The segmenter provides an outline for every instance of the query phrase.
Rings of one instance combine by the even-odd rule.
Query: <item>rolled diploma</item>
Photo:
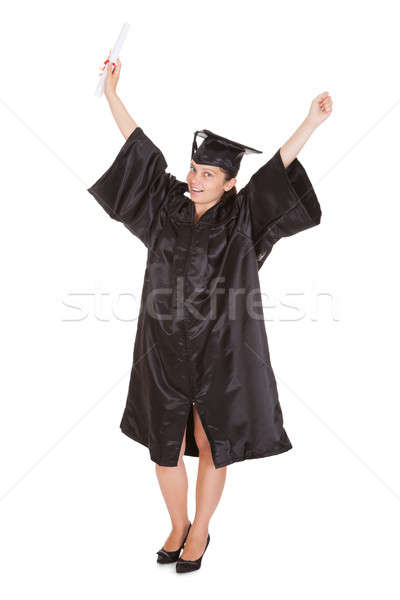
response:
[[[112,49],[111,54],[109,58],[110,63],[116,63],[116,59],[118,58],[124,42],[128,33],[129,27],[130,27],[128,23],[124,23],[122,27],[121,31]],[[106,79],[107,73],[107,64],[104,69],[96,88],[95,93],[96,96],[101,97],[104,91],[104,84]]]

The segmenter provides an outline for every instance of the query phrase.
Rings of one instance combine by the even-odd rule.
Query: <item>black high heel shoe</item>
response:
[[[176,563],[176,572],[181,573],[189,572],[195,570],[200,569],[202,559],[207,548],[210,540],[210,536],[208,533],[206,545],[202,555],[198,559],[194,560],[188,560],[180,558],[178,560]]]
[[[158,557],[156,562],[164,564],[174,562],[178,560],[180,552],[184,546],[191,526],[190,522],[186,533],[181,546],[177,550],[169,551],[165,550],[163,547],[157,551]]]

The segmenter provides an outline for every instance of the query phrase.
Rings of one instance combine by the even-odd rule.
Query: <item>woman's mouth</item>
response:
[[[191,190],[192,193],[200,193],[204,190],[199,189],[201,188],[196,188],[192,187]]]

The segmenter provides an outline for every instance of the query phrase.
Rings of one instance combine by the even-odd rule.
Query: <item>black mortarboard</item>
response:
[[[257,153],[263,152],[225,138],[206,129],[195,132],[192,147],[192,158],[197,164],[202,164],[214,165],[229,170],[235,177],[239,169],[241,160],[244,154]],[[199,147],[197,145],[197,135],[205,139]]]

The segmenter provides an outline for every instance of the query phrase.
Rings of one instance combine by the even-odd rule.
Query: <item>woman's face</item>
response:
[[[191,197],[192,201],[201,204],[206,204],[218,202],[224,193],[233,187],[236,183],[236,178],[226,180],[224,172],[218,166],[198,164],[191,160],[189,172],[186,179]]]

